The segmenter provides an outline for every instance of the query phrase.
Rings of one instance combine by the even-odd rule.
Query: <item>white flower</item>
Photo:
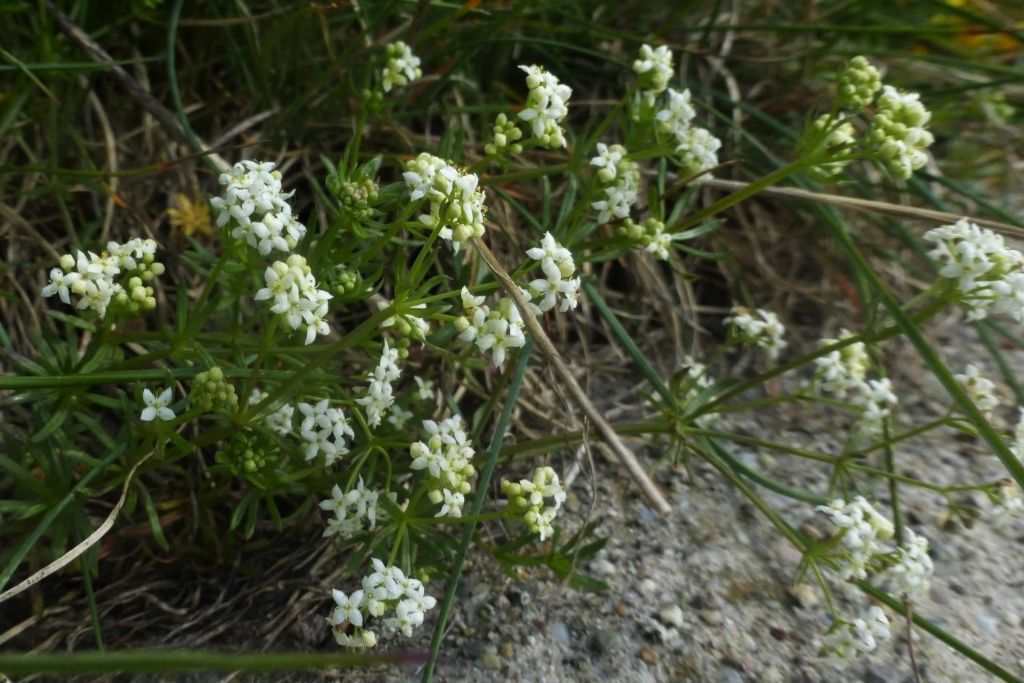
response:
[[[773,312],[762,309],[752,310],[737,306],[732,308],[732,314],[725,320],[736,328],[739,339],[743,342],[755,344],[766,351],[770,360],[774,362],[787,345],[784,338],[785,328]]]
[[[359,590],[355,591],[349,596],[337,589],[332,589],[332,596],[337,606],[336,606],[328,620],[332,625],[339,625],[347,622],[352,625],[358,627],[363,626],[363,615],[361,609],[363,602],[363,591]]]
[[[599,211],[598,221],[606,222],[613,218],[628,218],[632,206],[637,202],[640,186],[639,164],[626,158],[627,151],[623,146],[615,144],[608,147],[599,142],[598,147],[599,155],[591,160],[591,164],[599,167],[598,180],[606,185],[603,189],[606,198],[591,203],[591,207]]]
[[[965,218],[954,224],[930,230],[924,234],[924,240],[935,245],[928,255],[939,263],[939,277],[956,280],[956,291],[960,302],[968,311],[967,317],[971,320],[983,319],[990,313],[1008,315],[1018,322],[1024,322],[1024,253],[1007,247],[1001,235],[972,223]]]
[[[354,433],[342,409],[338,407],[329,407],[328,399],[324,399],[316,404],[300,403],[298,407],[304,418],[300,426],[300,435],[306,443],[305,458],[310,461],[322,453],[325,457],[325,464],[330,467],[339,457],[348,453],[346,438],[354,438]]]
[[[837,670],[842,671],[849,667],[859,654],[874,652],[879,641],[887,641],[891,639],[890,624],[885,614],[878,606],[871,606],[858,618],[851,622],[840,622],[823,639],[823,657],[826,664]]]
[[[677,134],[677,144],[676,151],[681,173],[688,175],[703,174],[702,178],[706,179],[712,177],[705,172],[719,165],[717,152],[721,147],[722,142],[706,129],[697,127],[686,129],[684,134]]]
[[[50,273],[50,283],[44,287],[41,291],[44,297],[49,297],[58,292],[61,301],[70,306],[70,287],[82,277],[80,273],[75,272],[65,273],[61,268],[57,267],[52,269]]]
[[[484,235],[485,205],[486,195],[479,185],[479,178],[475,174],[460,170],[447,161],[426,153],[422,153],[407,163],[402,176],[410,190],[410,199],[414,201],[426,197],[430,202],[430,213],[418,215],[418,220],[426,226],[438,229],[438,235],[443,239],[450,241],[455,253],[468,246],[472,239]]]
[[[901,92],[891,86],[885,85],[878,99],[869,137],[877,153],[896,178],[906,179],[927,163],[927,155],[924,150],[935,140],[926,127],[931,115],[920,102],[918,94]]]
[[[993,410],[1000,404],[995,392],[995,383],[981,375],[977,367],[972,364],[967,364],[964,373],[955,375],[955,379],[964,389],[969,399],[988,420],[992,420]]]
[[[394,402],[392,383],[399,378],[401,370],[397,364],[398,356],[398,349],[392,349],[385,339],[381,358],[371,374],[368,384],[367,393],[363,397],[356,399],[356,403],[361,405],[366,409],[367,422],[370,427],[377,427]]]
[[[411,468],[417,471],[426,470],[430,480],[429,499],[441,508],[435,516],[460,517],[465,500],[465,494],[471,491],[470,479],[475,473],[472,461],[475,455],[461,417],[453,416],[441,421],[426,420],[422,423],[424,431],[429,435],[427,441],[417,441],[410,445]]]
[[[289,253],[306,234],[306,227],[293,217],[289,200],[293,193],[282,192],[281,175],[272,162],[257,162],[246,160],[235,164],[231,173],[220,174],[219,181],[225,188],[225,196],[211,198],[211,204],[217,212],[217,227],[231,224],[231,237],[244,240],[262,255],[268,255],[273,249]]]
[[[613,145],[609,148],[604,142],[597,143],[597,155],[590,160],[590,165],[595,166],[599,168],[597,175],[602,182],[610,182],[615,179],[618,165],[622,160],[626,152],[625,148],[620,145]]]
[[[329,292],[319,289],[305,258],[297,254],[292,254],[284,261],[277,261],[265,269],[264,275],[265,287],[259,290],[254,297],[257,301],[272,300],[270,310],[280,316],[287,326],[294,330],[306,326],[305,344],[310,345],[318,334],[325,335],[330,334],[330,327],[324,318],[328,315],[328,301],[333,298]]]
[[[386,45],[387,62],[382,71],[382,87],[385,92],[389,92],[394,85],[404,86],[421,77],[423,72],[420,68],[421,60],[412,52],[410,47],[402,41],[396,41]]]
[[[140,416],[141,421],[152,421],[157,418],[163,421],[169,421],[175,419],[175,413],[169,408],[173,395],[173,389],[169,386],[156,397],[149,388],[143,390],[143,399],[145,406]]]
[[[645,89],[645,98],[650,102],[660,93],[664,91],[673,74],[673,56],[669,48],[663,45],[652,49],[649,45],[643,44],[639,51],[639,58],[634,61],[633,70],[638,76],[640,86]]]
[[[537,534],[542,542],[553,533],[553,522],[567,495],[554,469],[550,467],[539,467],[534,470],[532,479],[522,479],[517,483],[506,480],[501,481],[502,491],[509,500],[509,506],[512,511],[521,516],[529,531]],[[546,499],[551,499],[551,504],[546,503]]]
[[[877,436],[883,432],[884,420],[890,416],[892,411],[898,405],[898,399],[892,389],[891,381],[887,378],[876,380],[868,380],[857,385],[857,390],[853,398],[853,403],[862,409],[858,426],[862,434],[869,437]]]
[[[930,587],[930,580],[934,570],[934,565],[928,554],[929,544],[927,538],[915,534],[909,527],[905,531],[906,537],[903,546],[898,549],[898,558],[897,563],[889,569],[889,575],[894,584],[896,594],[914,598],[927,594]]]
[[[696,116],[696,112],[691,103],[691,95],[688,89],[678,92],[669,87],[668,92],[668,101],[665,107],[655,114],[655,121],[659,129],[674,136],[678,142],[683,142],[687,137],[691,122]]]
[[[567,103],[572,93],[571,88],[559,82],[558,78],[540,66],[533,65],[528,66],[522,64],[519,68],[528,74],[526,80],[529,92],[525,108],[517,114],[520,119],[529,123],[534,139],[542,146],[554,149],[566,147],[564,133],[559,124],[568,112]]]
[[[840,499],[833,500],[828,506],[820,506],[816,508],[828,515],[833,524],[840,529],[843,551],[839,558],[841,564],[839,568],[840,576],[845,580],[866,579],[871,563],[885,550],[884,542],[893,537],[894,529],[892,522],[877,512],[865,498],[859,496],[847,503]]]
[[[824,392],[833,394],[842,399],[846,397],[848,392],[857,389],[865,380],[870,361],[865,344],[857,341],[814,360],[819,373],[816,377],[820,389]],[[841,329],[838,339],[823,339],[820,346],[827,346],[853,336],[849,330]]]

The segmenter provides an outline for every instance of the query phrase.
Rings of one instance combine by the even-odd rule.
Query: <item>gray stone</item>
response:
[[[569,627],[563,622],[559,621],[554,623],[551,628],[551,635],[554,640],[564,645],[569,645],[571,640],[571,635]]]
[[[723,665],[717,669],[715,681],[718,683],[744,683],[743,674],[731,666]]]
[[[683,626],[684,622],[684,615],[682,609],[677,605],[673,604],[665,607],[660,611],[658,615],[662,622],[678,628]]]

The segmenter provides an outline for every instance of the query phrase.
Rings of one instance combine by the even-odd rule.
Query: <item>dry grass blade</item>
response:
[[[944,223],[954,223],[964,217],[951,213],[878,201],[810,191],[796,188],[769,187],[763,190],[762,194],[788,197],[826,203],[858,210],[881,213]],[[1005,223],[988,219],[972,217],[971,221],[981,226],[987,227],[1013,237],[1024,239],[1024,229]],[[746,182],[716,179],[708,179],[703,182],[704,186],[734,191],[749,186]]]
[[[20,583],[0,594],[0,603],[7,601],[60,570],[77,559],[100,540],[113,526],[127,498],[127,494],[139,467],[153,455],[154,451],[150,451],[133,466],[125,480],[119,499],[103,523],[87,537],[66,553],[45,567],[30,576]]]
[[[502,286],[514,301],[527,327],[536,340],[539,347],[565,383],[572,397],[597,428],[613,452],[639,486],[650,504],[660,515],[667,516],[671,513],[671,506],[632,453],[625,445],[611,426],[600,414],[568,368],[555,346],[531,313],[516,284],[497,260],[494,254],[480,238],[475,238],[473,243]]]

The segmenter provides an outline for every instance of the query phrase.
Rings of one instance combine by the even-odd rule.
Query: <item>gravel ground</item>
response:
[[[610,589],[603,593],[574,591],[540,571],[513,581],[482,555],[474,557],[464,576],[457,608],[438,671],[440,681],[706,681],[717,683],[809,681],[913,682],[904,617],[891,613],[894,639],[841,675],[831,672],[815,660],[817,641],[831,621],[818,587],[796,580],[800,555],[711,468],[697,464],[689,481],[681,467],[663,466],[656,475],[675,508],[669,521],[656,517],[610,462],[597,462],[595,519],[600,521],[597,533],[611,540],[583,570],[608,582]],[[950,528],[942,496],[904,486],[901,491],[908,525],[929,538],[936,571],[930,596],[917,604],[916,610],[1019,676],[1024,676],[1024,573],[1024,528],[1019,523],[998,529],[981,520],[972,529]],[[943,484],[999,479],[1002,467],[980,441],[944,430],[907,442],[896,452],[900,472]],[[833,453],[842,434],[833,415],[789,407],[734,417],[725,426],[733,431]],[[926,633],[915,631],[915,650],[922,681],[994,681],[981,669]],[[943,412],[945,393],[922,371],[893,375],[901,394],[900,426],[919,424]],[[825,477],[798,458],[738,449],[737,456],[776,478],[822,492]],[[952,320],[932,338],[941,348],[959,350],[946,359],[957,372],[968,360],[981,366],[993,380],[998,376],[970,332]],[[768,501],[807,533],[828,533],[827,522],[808,505],[762,491]],[[573,486],[564,523],[580,524],[593,500],[591,483],[581,474]],[[855,615],[871,602],[856,589],[846,591],[836,582],[840,611]],[[885,347],[894,368],[920,368],[913,352],[896,342]],[[1017,415],[1008,397],[1001,412],[1006,429]],[[883,505],[888,502],[887,487],[880,486],[869,494]],[[989,505],[982,495],[970,499],[982,509]],[[643,451],[649,462],[658,454],[654,446]],[[392,680],[415,680],[414,670]],[[1015,366],[1024,369],[1024,356],[1014,356]]]

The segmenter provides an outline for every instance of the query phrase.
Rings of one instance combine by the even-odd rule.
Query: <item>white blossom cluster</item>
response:
[[[841,400],[852,391],[856,392],[865,381],[870,362],[866,346],[863,342],[856,342],[817,358],[813,361],[817,367],[816,380],[820,391],[834,395]],[[841,329],[838,339],[825,338],[821,342],[821,346],[827,346],[854,336],[848,329]]]
[[[983,229],[964,218],[954,224],[932,229],[923,235],[924,240],[935,245],[928,255],[939,263],[939,276],[956,281],[959,302],[966,307],[968,320],[981,320],[991,313],[1008,315],[1017,321],[1024,323],[1024,254],[1006,246],[1002,236],[988,229]]]
[[[885,542],[892,538],[894,531],[893,523],[882,515],[862,496],[858,496],[852,501],[848,503],[840,499],[833,500],[828,506],[819,506],[817,509],[825,513],[840,531],[840,540],[844,551],[837,557],[840,561],[839,574],[845,580],[854,580],[865,579],[879,555],[886,553]]]
[[[913,599],[927,594],[934,569],[933,563],[928,554],[929,544],[926,538],[916,534],[909,528],[904,529],[903,545],[892,550],[886,543],[893,537],[894,529],[892,522],[882,515],[863,497],[859,496],[849,503],[839,499],[817,509],[828,515],[833,524],[840,529],[841,550],[835,557],[841,578],[851,581],[865,579],[871,573],[884,570],[884,576],[891,581],[897,594]]]
[[[492,364],[499,367],[503,366],[509,349],[520,348],[526,344],[525,327],[521,315],[513,300],[508,297],[500,298],[496,307],[492,308],[485,304],[485,297],[472,295],[467,287],[463,287],[461,294],[464,315],[455,320],[455,326],[459,333],[459,340],[474,343],[479,351],[485,353],[490,351]],[[532,295],[524,290],[524,297],[531,299]]]
[[[386,46],[387,61],[381,73],[383,92],[389,92],[395,86],[404,86],[422,77],[421,60],[414,54],[409,46],[404,41],[394,41]]]
[[[981,375],[979,370],[974,364],[967,364],[964,373],[954,375],[956,380],[961,385],[968,397],[985,417],[991,421],[994,409],[998,407],[999,403],[994,382]]]
[[[824,135],[824,146],[830,150],[839,150],[838,154],[841,158],[855,142],[856,130],[851,122],[844,120],[837,123],[836,118],[827,114],[821,116],[812,123],[810,130],[812,136],[819,137]],[[836,177],[851,160],[840,158],[824,162],[815,166],[814,170],[825,179]]]
[[[361,476],[356,486],[348,491],[343,491],[337,484],[332,488],[331,498],[321,501],[319,506],[322,510],[330,512],[331,516],[323,533],[324,537],[338,536],[345,540],[365,530],[375,530],[377,520],[384,517],[385,513],[379,502],[380,491],[366,488]],[[393,500],[396,494],[392,492],[391,496]]]
[[[895,177],[902,179],[908,178],[927,163],[926,149],[934,140],[933,135],[925,128],[932,114],[922,105],[918,93],[902,92],[891,86],[885,85],[878,99],[869,137],[880,158]]]
[[[714,380],[709,374],[705,365],[688,356],[683,358],[682,367],[686,375],[685,392],[682,402],[684,406],[692,401],[701,393],[714,384]],[[708,429],[712,427],[716,416],[712,412],[697,416],[694,420],[694,424],[703,429]]]
[[[839,671],[847,669],[859,655],[873,652],[877,647],[878,643],[890,640],[891,634],[889,621],[882,609],[877,606],[871,606],[859,617],[850,622],[838,622],[822,641],[822,655],[824,663]]]
[[[286,261],[277,261],[267,268],[264,273],[265,287],[259,290],[255,296],[256,301],[272,300],[271,311],[278,313],[292,331],[304,326],[306,331],[305,344],[310,345],[315,339],[317,334],[326,335],[330,333],[330,327],[325,319],[328,313],[328,301],[333,297],[329,292],[318,289],[317,283],[304,257],[298,254],[290,254]]]
[[[531,296],[531,301],[537,312],[543,313],[553,309],[561,298],[560,308],[562,312],[575,309],[578,305],[581,282],[579,277],[573,277],[577,270],[571,252],[556,241],[550,232],[546,232],[541,241],[540,246],[528,249],[526,253],[533,260],[539,262],[545,277],[532,280],[527,288]]]
[[[486,194],[479,186],[479,179],[476,174],[461,171],[448,161],[426,153],[421,153],[414,159],[408,162],[403,177],[410,190],[410,199],[414,201],[426,197],[430,203],[430,214],[420,214],[418,221],[431,228],[440,227],[438,236],[451,242],[454,251],[458,253],[461,247],[468,247],[471,240],[484,234],[485,206]]]
[[[369,379],[366,395],[355,400],[357,404],[362,405],[366,411],[367,423],[370,427],[377,427],[381,422],[384,416],[393,405],[395,401],[393,394],[393,384],[400,376],[401,370],[398,365],[399,353],[398,348],[391,348],[385,339],[381,356]]]
[[[870,438],[881,434],[886,420],[899,403],[889,378],[867,379],[870,362],[866,346],[861,342],[856,342],[815,359],[816,371],[815,379],[819,390],[833,395],[840,399],[848,399],[859,412],[857,431],[864,437]],[[844,328],[838,339],[822,339],[821,346],[827,346],[854,335]]]
[[[337,642],[344,647],[369,648],[377,644],[377,634],[367,626],[371,618],[380,620],[386,630],[401,633],[410,638],[414,629],[422,624],[426,613],[436,605],[436,599],[426,594],[422,581],[405,575],[398,567],[385,565],[381,560],[374,558],[372,564],[374,571],[362,579],[362,587],[348,595],[337,589],[331,590],[335,605],[326,622],[331,625]]]
[[[75,305],[78,310],[91,309],[103,318],[112,303],[132,312],[155,309],[156,302],[153,289],[148,283],[165,271],[163,264],[155,261],[156,243],[153,239],[133,238],[123,244],[112,241],[108,242],[105,251],[98,255],[92,252],[77,251],[76,255],[66,254],[60,257],[59,266],[51,269],[49,283],[42,288],[41,293],[45,298],[57,294],[63,303],[71,305],[71,294],[79,297]]]
[[[282,192],[281,175],[272,162],[258,162],[246,160],[234,164],[231,173],[224,173],[219,176],[219,183],[226,187],[224,197],[214,197],[210,201],[217,213],[216,226],[232,225],[231,236],[236,239],[243,239],[263,256],[274,250],[290,253],[306,233],[306,227],[293,216],[291,207],[288,201],[295,192]]]
[[[300,435],[306,444],[304,454],[305,460],[313,460],[323,453],[326,466],[331,466],[340,457],[345,455],[349,452],[346,439],[354,439],[354,433],[342,409],[338,407],[330,407],[328,399],[323,399],[315,404],[299,403],[298,408],[303,417],[300,427]]]
[[[295,410],[294,406],[287,404],[281,404],[275,411],[265,416],[264,423],[268,429],[281,436],[286,436],[290,434],[292,430],[292,422]],[[250,394],[248,405],[253,406],[257,404],[265,398],[267,394],[255,387]]]
[[[558,149],[566,146],[566,140],[560,123],[568,113],[567,105],[572,93],[571,88],[561,83],[558,78],[538,65],[522,65],[518,67],[527,74],[526,81],[529,91],[525,108],[518,113],[518,117],[529,125],[534,139],[540,146],[552,149]]]
[[[638,84],[648,104],[652,104],[655,98],[666,89],[674,71],[673,56],[671,50],[664,45],[653,48],[644,43],[639,50],[639,56],[633,63],[633,70],[637,75]]]
[[[929,545],[927,538],[916,534],[908,527],[904,532],[905,538],[902,546],[897,549],[897,560],[888,570],[888,576],[893,583],[895,594],[910,598],[914,598],[925,595],[929,592],[931,578],[934,571],[934,565],[928,553]]]
[[[621,145],[615,144],[608,146],[604,143],[597,143],[598,154],[590,160],[590,164],[598,168],[597,177],[602,186],[605,198],[592,202],[591,206],[599,212],[598,220],[603,223],[613,218],[618,219],[628,218],[632,207],[637,201],[640,188],[640,173],[638,164],[626,158],[627,150]]]
[[[545,466],[534,469],[531,479],[522,479],[517,483],[503,479],[501,486],[503,492],[509,501],[509,507],[514,515],[522,518],[530,532],[537,534],[542,542],[554,532],[553,521],[566,498],[566,493],[554,469],[550,467]]]
[[[657,107],[653,117],[656,130],[674,137],[676,145],[676,159],[682,174],[692,176],[705,173],[718,165],[718,152],[722,142],[707,129],[691,125],[697,113],[693,106],[691,92],[687,89],[680,91],[667,87],[672,71],[672,54],[664,45],[652,53],[647,45],[641,48],[641,56],[634,65],[641,87],[646,87],[653,73],[659,74],[657,82],[661,87],[657,91],[653,88],[644,91],[644,98],[647,105]],[[659,108],[656,99],[662,91],[666,94]],[[643,71],[639,71],[637,65],[645,66],[649,61],[651,66]]]
[[[435,517],[461,517],[466,495],[471,491],[470,479],[476,474],[472,462],[475,453],[469,440],[462,417],[452,416],[439,422],[424,420],[422,424],[427,436],[427,442],[419,441],[410,444],[410,454],[413,459],[411,465],[412,470],[426,470],[430,478],[428,496],[432,503],[441,506]]]
[[[734,306],[731,314],[725,321],[734,328],[737,338],[744,343],[752,343],[765,350],[770,360],[774,362],[789,343],[784,339],[786,330],[775,313],[762,309],[751,310],[740,306]]]

